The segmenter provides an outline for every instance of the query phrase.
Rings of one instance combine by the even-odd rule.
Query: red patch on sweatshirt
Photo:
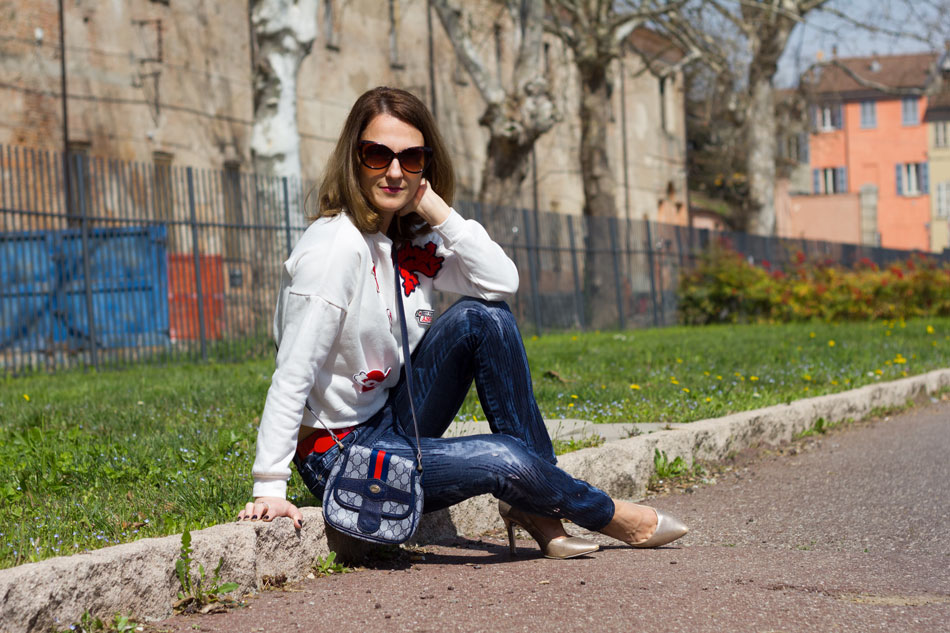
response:
[[[378,370],[362,371],[353,376],[353,380],[362,386],[362,392],[367,392],[373,390],[389,376],[392,368],[387,368],[385,372]]]
[[[418,273],[433,279],[443,266],[444,257],[435,255],[437,245],[433,242],[429,242],[423,247],[408,244],[397,250],[397,260],[406,298],[410,296],[420,282]]]

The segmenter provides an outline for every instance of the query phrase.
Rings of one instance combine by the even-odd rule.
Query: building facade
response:
[[[253,70],[258,63],[247,2],[227,0],[133,0],[108,3],[80,0],[63,3],[64,47],[60,47],[59,12],[57,0],[7,0],[0,5],[6,38],[0,39],[0,143],[99,158],[242,172],[251,169],[249,141],[253,124],[255,91]],[[478,121],[485,106],[457,59],[450,42],[426,0],[327,0],[318,5],[317,36],[299,71],[297,97],[303,179],[317,181],[348,110],[358,95],[375,85],[392,85],[412,90],[431,106],[455,156],[460,197],[472,199],[479,190],[488,138]],[[609,153],[616,168],[618,216],[685,223],[685,129],[682,76],[673,70],[661,78],[646,72],[632,51],[615,64]],[[584,207],[578,160],[580,136],[576,71],[568,51],[557,39],[545,40],[545,66],[563,119],[537,143],[535,169],[515,205],[579,215]],[[483,61],[503,78],[510,76],[515,38],[506,9],[487,0],[482,8],[466,5],[481,36],[476,38]],[[630,36],[648,44],[657,36],[642,29]],[[64,49],[66,99],[63,95],[61,64]]]
[[[861,243],[901,249],[931,250],[931,179],[928,151],[928,126],[924,120],[927,102],[924,92],[932,79],[936,55],[924,54],[836,59],[804,77],[803,82],[810,105],[809,165],[811,172],[811,193],[791,197],[791,213],[800,215],[793,224],[802,226],[811,225],[810,237],[836,241],[850,241],[856,237]]]

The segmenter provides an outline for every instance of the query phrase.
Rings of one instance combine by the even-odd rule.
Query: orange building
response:
[[[890,248],[930,250],[930,184],[928,158],[928,133],[924,118],[927,103],[922,93],[932,77],[936,54],[920,54],[838,59],[817,69],[802,80],[810,100],[809,160],[811,171],[811,196],[792,196],[792,205],[811,226],[809,232],[823,234],[823,239],[841,241],[859,234],[861,242]],[[834,196],[843,204],[837,205],[826,196]],[[857,199],[859,212],[854,214],[854,204]]]

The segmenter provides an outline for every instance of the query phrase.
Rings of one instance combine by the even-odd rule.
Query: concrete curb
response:
[[[865,417],[877,408],[897,406],[924,398],[950,384],[950,368],[914,377],[719,418],[698,421],[564,455],[558,462],[566,471],[601,488],[616,498],[638,498],[643,494],[652,471],[654,449],[665,451],[670,459],[715,461],[750,446],[779,443],[812,426],[819,417],[829,422]],[[158,619],[170,615],[179,585],[173,569],[180,545],[180,535],[142,540],[82,554],[51,559],[0,571],[0,632],[15,633],[66,629],[87,610],[106,618],[117,612],[132,612],[139,618]],[[306,576],[315,560],[329,552],[320,508],[303,508],[304,528],[297,533],[286,519],[272,523],[223,524],[192,533],[193,560],[212,570],[223,557],[222,578],[239,583],[242,592],[257,591],[264,577],[283,575],[291,582]],[[475,535],[500,527],[494,499],[487,495],[466,501],[446,511],[427,516],[415,540],[426,543],[462,534]]]

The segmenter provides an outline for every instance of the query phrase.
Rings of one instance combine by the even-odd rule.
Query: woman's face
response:
[[[380,169],[371,169],[361,162],[359,176],[360,186],[370,205],[383,216],[383,225],[381,229],[385,231],[395,214],[404,214],[413,210],[407,207],[414,198],[420,184],[423,173],[412,173],[403,169],[398,158],[393,158],[389,165]],[[379,114],[372,119],[361,134],[360,140],[384,145],[397,154],[406,149],[425,145],[424,138],[420,130],[409,124],[388,114]]]

